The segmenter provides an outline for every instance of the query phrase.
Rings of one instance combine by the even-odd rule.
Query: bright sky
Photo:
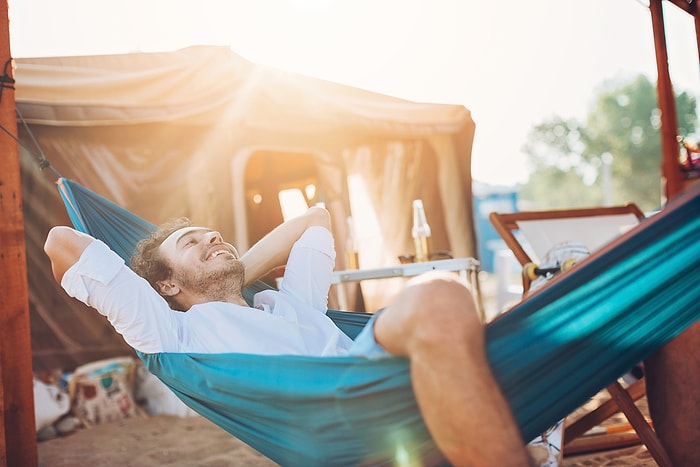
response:
[[[25,57],[167,51],[197,44],[230,45],[234,51],[254,62],[415,101],[460,104],[471,110],[477,127],[473,151],[474,179],[495,184],[509,184],[528,179],[524,155],[521,150],[531,127],[554,115],[584,118],[597,86],[609,79],[623,80],[641,73],[656,81],[656,66],[650,13],[640,0],[196,0],[9,0],[12,56]],[[664,5],[671,78],[676,92],[687,91],[700,102],[700,71],[692,17],[666,1]]]

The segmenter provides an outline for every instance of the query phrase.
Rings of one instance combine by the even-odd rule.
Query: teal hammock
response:
[[[511,407],[524,441],[529,441],[586,402],[592,396],[700,318],[700,187],[677,198],[666,208],[543,289],[487,325],[487,353],[493,373]],[[423,458],[437,450],[419,414],[410,383],[408,361],[401,358],[374,361],[351,357],[264,356],[243,354],[161,354],[140,354],[148,369],[172,389],[188,406],[281,465],[300,466],[394,465]],[[75,227],[101,239],[128,261],[136,242],[155,227],[73,181],[62,179],[58,186]],[[368,320],[368,314],[328,310],[328,315],[352,338]]]

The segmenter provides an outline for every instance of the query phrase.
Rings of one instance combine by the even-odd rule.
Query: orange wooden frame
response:
[[[646,216],[634,203],[629,203],[621,206],[568,209],[541,211],[524,211],[512,213],[490,213],[489,218],[495,229],[507,245],[513,252],[516,258],[523,266],[528,263],[533,261],[514,234],[515,231],[519,230],[518,221],[525,221],[559,219],[568,219],[607,216],[614,216],[626,214],[634,214],[638,219],[642,219]]]

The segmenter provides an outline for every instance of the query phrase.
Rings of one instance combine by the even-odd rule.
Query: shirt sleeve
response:
[[[312,226],[306,230],[293,246],[287,263],[280,293],[288,294],[319,311],[325,314],[328,304],[328,296],[335,260],[334,240],[329,230],[319,226]]]
[[[180,337],[178,313],[170,309],[166,301],[142,278],[133,272],[116,253],[112,252],[103,242],[95,239],[83,252],[79,260],[64,274],[61,285],[69,295],[94,308],[108,319],[117,332],[121,334],[129,345],[143,353],[178,352]]]

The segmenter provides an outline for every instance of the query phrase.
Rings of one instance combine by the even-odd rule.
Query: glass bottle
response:
[[[357,250],[357,246],[355,242],[355,233],[353,220],[351,216],[348,216],[346,220],[347,225],[346,242],[346,269],[359,269],[359,255]]]
[[[413,219],[412,236],[414,241],[415,253],[415,262],[424,262],[429,260],[430,256],[430,249],[429,240],[431,236],[431,230],[427,220],[422,200],[418,199],[413,201],[412,205],[413,211]]]

